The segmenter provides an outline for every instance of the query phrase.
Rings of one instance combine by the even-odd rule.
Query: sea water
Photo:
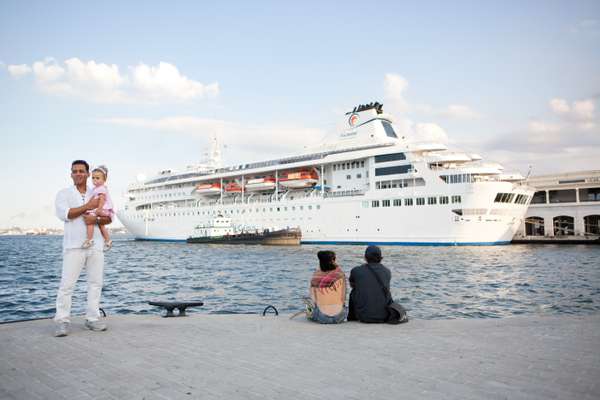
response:
[[[573,314],[598,312],[600,308],[600,245],[507,245],[501,246],[417,247],[405,246],[382,246],[383,262],[392,272],[392,294],[396,300],[407,307],[412,318],[435,319],[460,318],[496,318],[522,314]],[[266,306],[272,305],[282,313],[293,313],[303,309],[302,297],[308,294],[309,280],[318,263],[316,252],[325,249],[336,251],[338,262],[346,274],[362,262],[365,246],[332,246],[310,245],[279,247],[240,245],[217,245],[135,241],[125,236],[114,237],[114,248],[105,254],[105,277],[101,305],[108,315],[160,313],[148,301],[171,300],[202,300],[206,305],[189,311],[199,313],[261,313]],[[62,260],[61,236],[2,236],[0,240],[0,322],[53,316]],[[73,293],[73,315],[81,315],[85,312],[86,288],[84,272]]]

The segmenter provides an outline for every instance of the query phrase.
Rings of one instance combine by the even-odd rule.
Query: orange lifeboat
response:
[[[256,191],[271,190],[275,189],[276,179],[271,176],[267,176],[269,177],[249,179],[245,186],[245,191]]]
[[[206,183],[198,184],[194,190],[192,192],[193,195],[212,195],[219,194],[221,191],[221,184],[217,182],[212,182],[214,183]]]
[[[318,182],[319,178],[317,172],[314,170],[301,170],[297,171],[289,172],[284,172],[282,177],[279,180],[280,184],[285,187],[290,188],[306,188],[315,186]]]
[[[228,193],[238,193],[242,192],[242,187],[236,182],[230,182],[226,184],[224,188],[224,191]]]

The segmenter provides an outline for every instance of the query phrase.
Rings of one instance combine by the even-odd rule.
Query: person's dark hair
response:
[[[332,251],[324,250],[326,251],[319,251],[317,254],[320,264],[320,269],[324,272],[334,270],[337,266],[335,263],[336,254]]]
[[[89,164],[84,160],[75,160],[74,162],[73,160],[71,167],[73,167],[75,165],[84,165],[86,169],[86,172],[89,172]]]
[[[382,260],[382,256],[381,251],[379,247],[374,245],[371,245],[366,248],[365,254],[365,258],[368,263],[378,263]]]

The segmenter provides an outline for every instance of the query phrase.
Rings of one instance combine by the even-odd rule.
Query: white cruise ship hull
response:
[[[186,241],[196,226],[205,224],[216,215],[222,214],[231,217],[234,225],[276,229],[299,227],[302,232],[302,243],[329,244],[443,245],[484,245],[509,243],[522,222],[527,206],[514,204],[494,207],[493,198],[497,191],[508,191],[512,185],[507,183],[481,183],[478,192],[470,194],[463,194],[461,207],[468,215],[458,216],[452,210],[457,208],[457,204],[416,205],[414,200],[420,194],[412,195],[403,190],[391,190],[379,199],[379,207],[371,207],[375,199],[362,196],[334,198],[324,198],[318,195],[299,200],[262,203],[253,203],[246,205],[218,205],[200,208],[196,207],[181,208],[172,212],[152,211],[133,219],[129,218],[126,213],[119,213],[119,218],[136,239],[147,240]],[[393,199],[413,199],[413,206],[394,206]],[[390,199],[390,206],[384,208],[382,204],[385,199]],[[470,215],[468,210],[475,210]]]

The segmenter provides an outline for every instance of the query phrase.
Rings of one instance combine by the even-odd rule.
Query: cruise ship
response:
[[[344,116],[344,126],[335,140],[312,151],[295,156],[237,165],[221,166],[221,150],[215,137],[208,161],[179,172],[166,170],[153,177],[131,184],[126,193],[126,205],[117,213],[121,223],[139,240],[184,241],[193,234],[195,227],[210,224],[215,218],[228,217],[238,230],[300,228],[303,243],[328,244],[440,245],[484,245],[507,244],[521,225],[533,192],[522,175],[505,173],[502,165],[483,161],[479,155],[449,150],[443,143],[417,142],[401,135],[394,127],[392,116],[384,113],[381,103],[358,105]]]

